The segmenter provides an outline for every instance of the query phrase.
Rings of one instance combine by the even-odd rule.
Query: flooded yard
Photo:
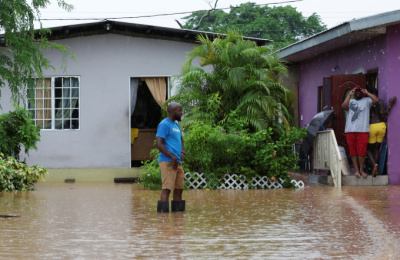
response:
[[[97,183],[51,183],[41,182],[36,185],[37,191],[21,193],[0,193],[0,215],[18,216],[0,219],[0,259],[135,259],[139,258],[174,259],[219,259],[223,258],[242,259],[400,259],[400,186],[348,187],[336,188],[327,186],[313,185],[297,190],[282,189],[272,190],[220,190],[216,191],[196,190],[185,191],[186,212],[156,213],[156,204],[161,191],[148,191],[131,184]]]

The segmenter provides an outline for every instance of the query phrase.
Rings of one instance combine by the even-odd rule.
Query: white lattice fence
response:
[[[224,176],[223,181],[220,181],[220,185],[217,189],[249,189],[249,184],[243,176],[239,176],[235,174],[228,174]],[[284,180],[280,179],[276,181],[271,181],[268,177],[264,176],[262,177],[253,177],[251,183],[254,188],[265,189],[274,189],[283,188],[282,184]],[[198,172],[191,173],[187,172],[185,175],[185,179],[189,185],[188,189],[201,189],[206,188],[206,180],[202,173],[196,173]],[[290,180],[294,185],[299,188],[304,188],[304,184],[303,181]]]

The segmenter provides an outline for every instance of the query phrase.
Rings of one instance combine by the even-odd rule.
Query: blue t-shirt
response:
[[[158,125],[156,137],[160,137],[164,139],[165,140],[164,144],[168,151],[169,151],[177,157],[179,163],[181,163],[180,158],[180,156],[182,148],[181,140],[182,134],[179,124],[177,122],[173,122],[167,118],[166,118]],[[165,161],[172,161],[172,159],[161,152],[160,152],[158,161],[160,162]]]

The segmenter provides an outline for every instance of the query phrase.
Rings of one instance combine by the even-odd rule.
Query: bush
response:
[[[161,172],[158,164],[158,160],[159,154],[158,149],[152,149],[150,154],[152,158],[155,158],[153,160],[149,160],[145,161],[140,174],[140,185],[141,185],[145,188],[152,190],[161,190],[162,188]]]
[[[27,164],[19,162],[14,158],[10,156],[6,157],[0,152],[0,191],[26,191],[34,189],[34,183],[36,180],[43,179],[47,173],[47,170],[40,166],[34,165],[29,167]]]
[[[3,153],[6,157],[11,156],[19,160],[19,155],[22,147],[24,147],[25,153],[28,154],[30,149],[38,150],[36,144],[40,139],[40,130],[38,126],[35,126],[34,122],[29,115],[28,111],[20,107],[16,107],[14,111],[0,115],[0,153]]]
[[[202,118],[191,123],[190,128],[186,128],[184,138],[186,155],[183,164],[184,171],[203,173],[207,181],[207,188],[214,189],[220,186],[220,182],[226,174],[236,174],[251,184],[252,177],[259,177],[266,176],[272,180],[283,180],[282,185],[287,188],[294,188],[289,174],[289,170],[298,170],[297,164],[298,156],[294,150],[293,145],[303,139],[306,135],[306,129],[293,127],[288,129],[282,124],[276,123],[274,127],[256,132],[250,132],[246,118],[242,118],[236,111],[231,111],[227,117],[215,123],[217,115],[215,111],[219,109],[219,95],[212,95],[207,103],[206,113]],[[158,152],[156,148],[153,152],[154,160],[146,163],[141,176],[144,187],[152,189],[161,189],[161,174],[158,165]]]
[[[293,149],[293,144],[305,137],[305,129],[291,128],[288,133],[283,126],[254,133],[249,133],[246,131],[227,130],[219,126],[213,126],[203,122],[196,122],[191,126],[190,130],[185,136],[185,146],[186,154],[184,165],[189,171],[202,172],[206,178],[209,188],[214,188],[219,185],[219,180],[223,178],[225,174],[234,174],[239,175],[245,178],[251,183],[251,177],[257,177],[266,176],[272,179],[280,179],[284,180],[283,187],[293,187],[290,181],[290,176],[287,174],[289,170],[297,170],[297,165],[298,158]]]

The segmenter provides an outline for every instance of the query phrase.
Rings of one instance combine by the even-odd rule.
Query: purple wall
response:
[[[366,73],[368,69],[378,68],[378,81],[380,99],[386,100],[386,85],[382,82],[386,82],[385,63],[385,53],[386,45],[384,36],[380,36],[370,40],[370,41],[361,43],[339,50],[321,55],[314,59],[302,62],[300,67],[299,90],[299,116],[303,115],[303,121],[300,120],[300,126],[307,125],[317,112],[317,100],[318,98],[317,87],[323,85],[323,77],[328,77],[332,75],[345,74],[351,74]],[[339,67],[333,72],[332,70],[335,66]]]
[[[395,96],[400,97],[400,24],[395,26],[389,27],[387,29],[386,53],[387,57],[386,64],[388,78],[386,82],[387,90],[387,97],[389,98]],[[389,183],[396,185],[400,185],[400,160],[397,158],[400,158],[400,136],[398,133],[400,130],[400,121],[398,120],[400,117],[400,105],[398,104],[400,100],[398,101],[391,111],[388,120],[387,131],[388,151],[388,163]]]
[[[370,69],[378,68],[378,78],[379,96],[387,105],[389,97],[396,96],[400,99],[400,25],[388,27],[386,35],[379,36],[357,44],[318,56],[318,57],[302,62],[300,66],[299,87],[299,118],[303,117],[299,124],[300,127],[308,124],[312,118],[317,112],[317,100],[318,98],[317,87],[323,85],[323,77],[340,74],[350,74],[365,73]],[[392,185],[400,185],[400,160],[395,158],[400,158],[400,135],[395,133],[400,131],[400,121],[394,119],[400,117],[400,104],[396,104],[392,110],[388,120],[388,126],[387,137],[389,150],[388,155],[388,166],[389,180]],[[331,70],[337,66],[336,70]]]

